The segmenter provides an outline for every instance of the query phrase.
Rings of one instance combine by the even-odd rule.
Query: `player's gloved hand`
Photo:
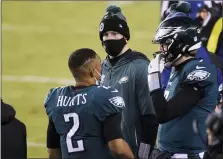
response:
[[[152,60],[151,61],[148,67],[148,83],[150,91],[155,91],[153,90],[160,89],[161,87],[161,82],[160,75],[162,72],[164,68],[164,61],[162,57],[162,54],[157,54],[155,58]]]
[[[162,72],[164,69],[164,59],[163,61],[164,57],[163,59],[163,54],[162,54],[158,52],[154,54],[152,55],[154,55],[154,59],[151,60],[149,66],[149,73],[158,72],[162,73]]]
[[[138,151],[138,158],[141,159],[149,159],[151,146],[148,144],[141,142],[140,143]]]

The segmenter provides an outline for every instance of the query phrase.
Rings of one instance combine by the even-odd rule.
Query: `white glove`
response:
[[[153,90],[159,89],[161,88],[161,84],[160,75],[162,72],[164,68],[164,61],[161,54],[157,54],[155,58],[152,60],[151,61],[148,67],[148,83],[150,91],[155,91]]]
[[[148,70],[149,75],[151,73],[158,72],[162,73],[162,72],[164,68],[164,61],[162,55],[163,54],[157,54],[155,58],[152,60],[151,59]]]

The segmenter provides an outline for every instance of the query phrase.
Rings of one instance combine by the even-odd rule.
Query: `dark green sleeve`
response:
[[[47,107],[47,104],[49,101],[54,89],[52,89],[54,88],[50,89],[44,100],[44,106]]]
[[[107,117],[121,112],[123,107],[125,107],[125,103],[119,92],[115,89],[111,89],[110,87],[103,87],[105,86],[97,88],[99,89],[99,90],[96,98],[99,100],[94,100],[94,102],[97,106],[98,109],[96,113],[97,118],[101,121],[104,121],[106,118]]]
[[[52,98],[53,93],[55,89],[53,87],[52,90],[51,88],[45,98],[44,103],[45,110],[47,115],[48,115],[49,119],[51,119],[51,115],[52,111],[50,110],[52,110],[49,106],[49,104]]]
[[[202,65],[197,64],[197,65],[192,66],[188,69],[185,72],[183,76],[182,84],[183,86],[188,85],[193,86],[199,88],[203,88],[214,83],[215,82],[217,82],[216,75],[216,70],[213,70],[212,67],[208,67],[203,64]]]
[[[154,109],[153,111],[152,103],[149,91],[148,82],[148,67],[149,63],[147,61],[143,60],[138,60],[137,62],[136,60],[135,66],[136,70],[135,71],[135,91],[137,98],[138,105],[141,115],[154,114]]]

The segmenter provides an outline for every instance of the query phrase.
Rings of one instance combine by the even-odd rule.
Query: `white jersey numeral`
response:
[[[73,125],[72,127],[67,134],[66,138],[66,142],[68,150],[69,153],[76,152],[84,151],[84,149],[83,140],[77,140],[77,147],[73,147],[72,143],[72,139],[71,139],[75,134],[79,127],[79,118],[78,114],[74,113],[67,113],[69,114],[64,114],[64,118],[65,122],[70,122],[70,118],[74,119],[73,120]]]

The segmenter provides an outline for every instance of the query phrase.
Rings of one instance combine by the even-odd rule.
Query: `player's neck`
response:
[[[89,79],[89,80],[80,81],[76,81],[75,87],[76,86],[87,86],[94,85],[95,84],[95,80],[93,80]]]
[[[126,52],[129,48],[127,44],[123,47],[123,48],[119,55],[119,56]]]
[[[186,61],[194,57],[190,56],[182,56],[179,60],[174,63],[174,66],[177,66]]]

